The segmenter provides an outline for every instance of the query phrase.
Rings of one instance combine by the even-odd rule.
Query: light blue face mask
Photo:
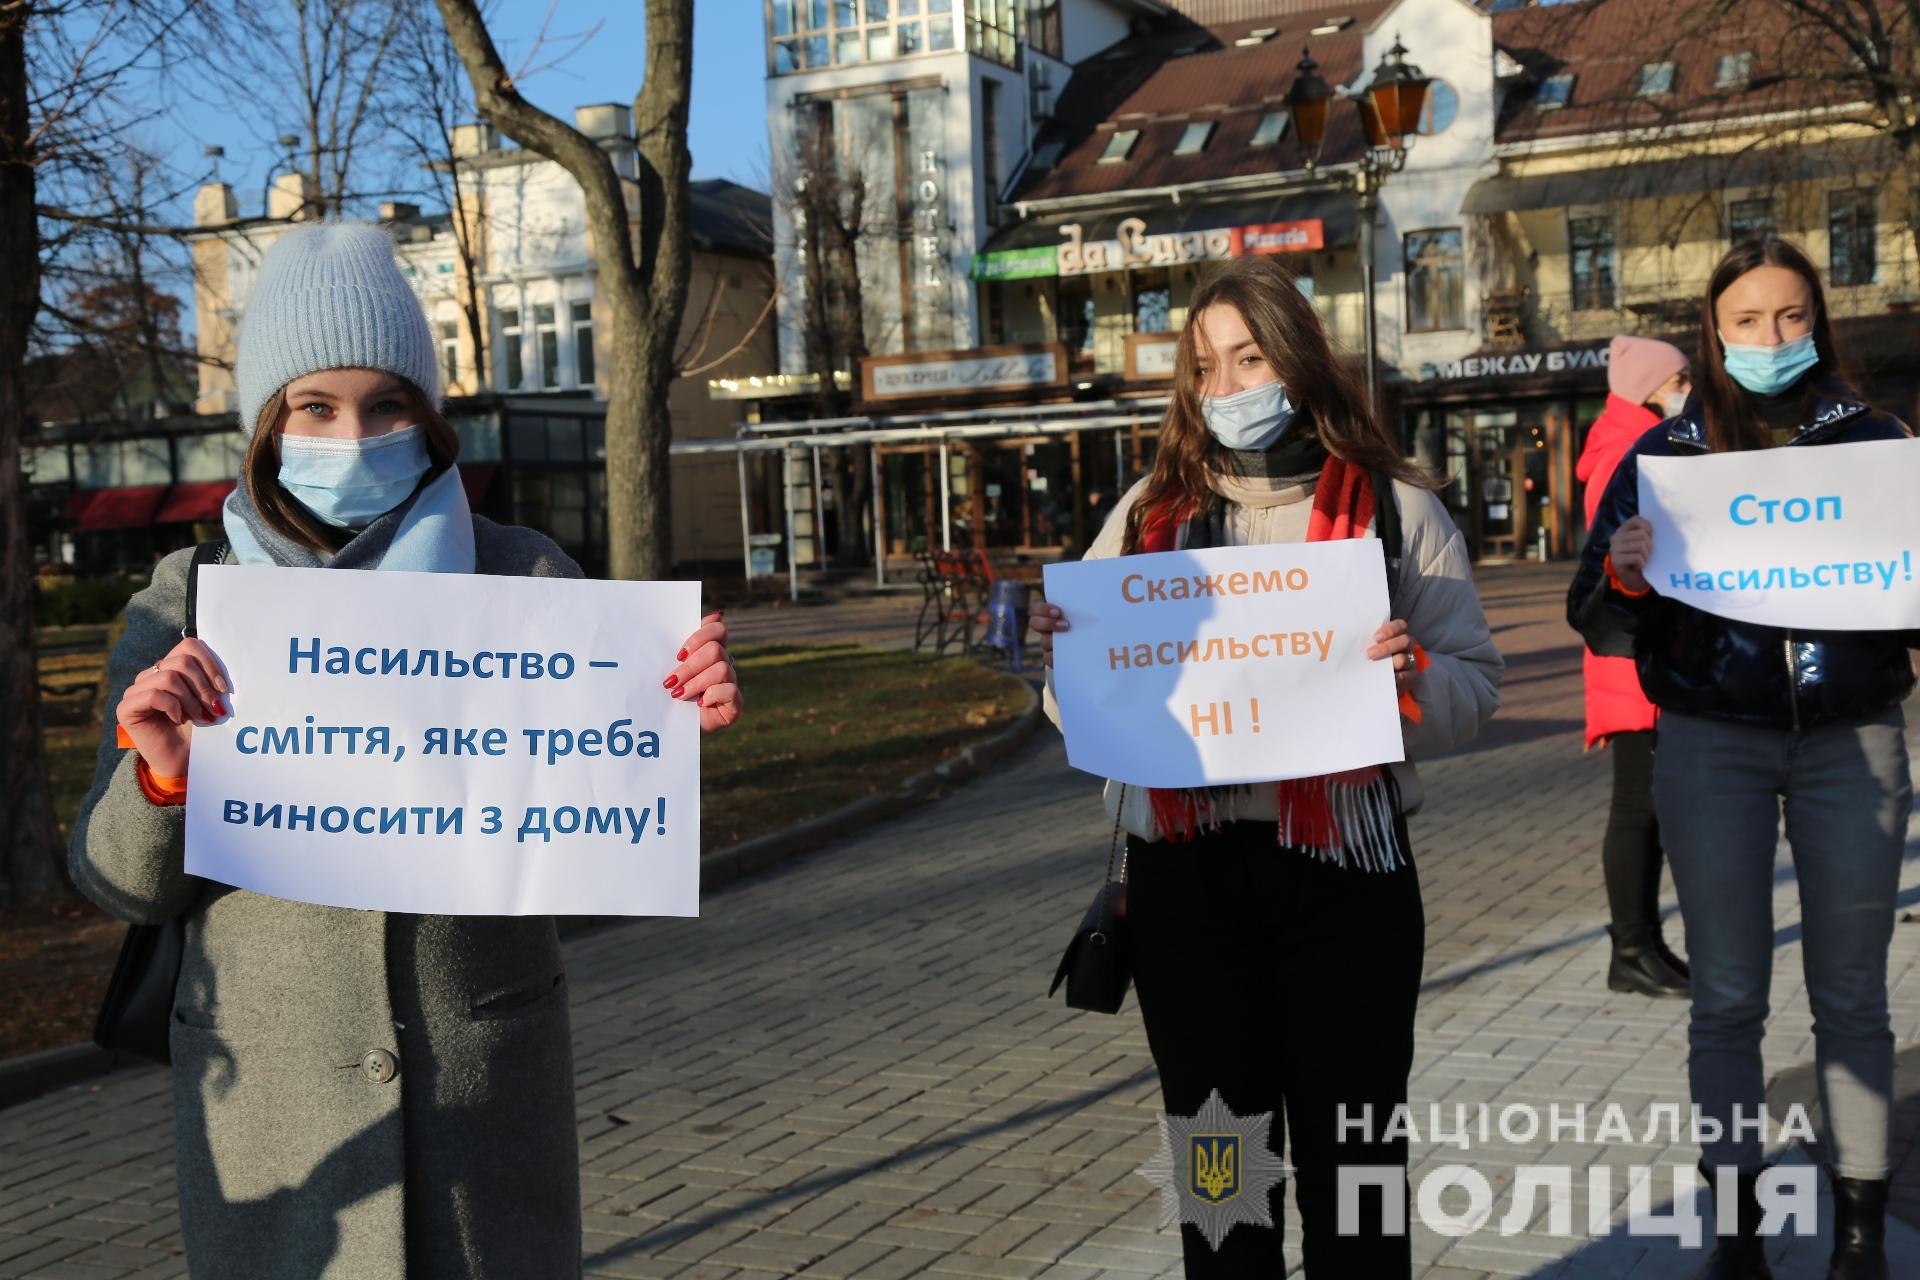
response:
[[[1201,396],[1201,407],[1209,432],[1226,448],[1247,453],[1267,450],[1282,436],[1293,419],[1294,411],[1280,382],[1276,380],[1227,396]]]
[[[1730,343],[1720,334],[1724,352],[1724,362],[1727,374],[1748,391],[1761,395],[1775,395],[1793,385],[1808,370],[1818,363],[1819,355],[1813,336],[1811,332],[1774,346]]]
[[[282,434],[279,439],[280,458],[279,483],[320,519],[339,528],[361,528],[407,499],[431,465],[422,428],[413,425],[378,437],[342,439]]]

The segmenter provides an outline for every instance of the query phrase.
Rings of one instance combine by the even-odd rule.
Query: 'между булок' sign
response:
[[[861,361],[862,394],[868,401],[921,396],[1013,390],[1065,385],[1069,358],[1061,344],[1043,345],[986,347],[964,351],[916,353],[910,355],[874,357]]]
[[[1543,373],[1552,374],[1584,370],[1605,370],[1610,362],[1608,345],[1545,351],[1519,351],[1505,354],[1472,356],[1442,364],[1427,363],[1421,366],[1421,382],[1475,379],[1495,377],[1519,378]]]

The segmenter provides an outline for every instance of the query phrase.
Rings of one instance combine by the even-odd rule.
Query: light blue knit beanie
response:
[[[294,379],[326,369],[362,367],[391,372],[415,384],[437,408],[441,400],[435,345],[422,305],[396,266],[393,240],[385,230],[371,223],[334,222],[297,225],[280,236],[265,253],[241,322],[236,355],[240,429],[250,436],[267,401]]]

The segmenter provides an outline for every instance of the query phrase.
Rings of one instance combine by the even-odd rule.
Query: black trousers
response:
[[[1336,867],[1277,844],[1274,824],[1249,821],[1184,844],[1130,840],[1127,907],[1136,989],[1168,1115],[1192,1116],[1215,1088],[1236,1116],[1273,1113],[1270,1146],[1289,1161],[1302,1223],[1305,1274],[1313,1280],[1403,1280],[1411,1274],[1410,1238],[1383,1234],[1379,1191],[1361,1192],[1360,1233],[1343,1236],[1337,1230],[1337,1172],[1340,1165],[1406,1166],[1406,1140],[1379,1141],[1396,1106],[1405,1105],[1424,943],[1424,912],[1413,866],[1386,873]],[[1235,1226],[1215,1252],[1192,1224],[1181,1228],[1187,1278],[1282,1276],[1282,1183],[1270,1196],[1273,1227]],[[1338,1129],[1342,1105],[1354,1121],[1372,1107],[1372,1131]]]
[[[1649,730],[1612,734],[1607,743],[1613,766],[1613,790],[1603,846],[1603,867],[1612,924],[1618,930],[1642,926],[1657,927],[1659,920],[1659,894],[1664,860],[1653,796],[1655,731]]]

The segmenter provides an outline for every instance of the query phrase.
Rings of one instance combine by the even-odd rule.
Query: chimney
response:
[[[193,209],[195,226],[201,227],[222,225],[234,222],[238,217],[237,202],[231,185],[219,182],[203,184],[196,194]]]
[[[630,139],[634,137],[630,107],[614,103],[605,103],[577,107],[575,113],[576,128],[588,137],[597,141],[613,139]]]
[[[473,122],[454,126],[452,134],[453,155],[457,158],[470,158],[484,155],[499,149],[498,134],[493,125],[486,122]]]
[[[316,188],[309,175],[302,173],[283,173],[276,177],[270,190],[267,214],[269,218],[303,218],[312,216],[318,199]]]

